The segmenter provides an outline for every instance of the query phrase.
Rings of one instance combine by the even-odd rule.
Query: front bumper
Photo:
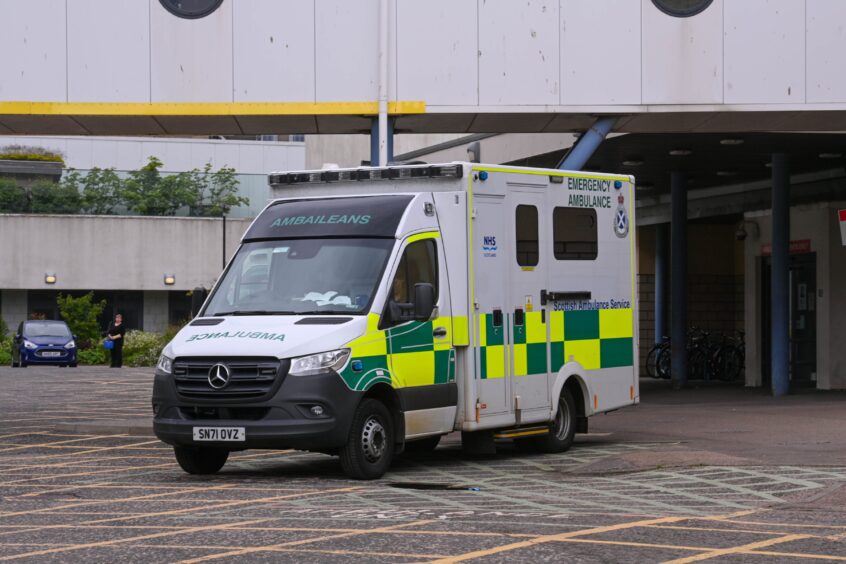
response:
[[[152,400],[155,413],[153,428],[157,437],[168,444],[180,446],[215,446],[233,449],[263,448],[268,449],[291,448],[304,450],[331,451],[346,443],[353,414],[364,393],[350,390],[334,372],[301,377],[287,375],[271,397],[260,401],[207,398],[202,400],[184,398],[179,394],[172,376],[156,371]],[[193,441],[193,427],[245,427],[246,440],[235,442]],[[323,414],[317,417],[309,409],[317,404],[323,408]]]
[[[77,358],[76,349],[66,349],[62,347],[42,347],[35,349],[28,349],[23,347],[20,349],[20,359],[27,364],[73,364],[77,363]],[[45,352],[57,352],[61,354],[57,356],[43,356]]]

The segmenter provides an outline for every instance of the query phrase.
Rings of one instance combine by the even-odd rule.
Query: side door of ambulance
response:
[[[492,194],[476,194],[473,200],[473,236],[471,253],[474,263],[471,269],[473,275],[474,301],[472,313],[475,338],[474,347],[476,372],[475,376],[478,408],[481,417],[506,414],[511,410],[510,370],[507,360],[505,315],[506,309],[506,266],[510,257],[507,228],[505,195]]]
[[[441,238],[436,231],[409,236],[404,242],[389,290],[389,302],[409,304],[414,302],[415,284],[428,283],[434,286],[436,298],[436,307],[431,320],[400,322],[388,328],[388,351],[392,381],[400,398],[405,416],[407,438],[447,432],[453,429],[457,404],[456,366],[452,335],[450,292]]]
[[[549,352],[548,318],[549,313],[541,303],[541,290],[547,288],[550,249],[551,245],[546,206],[546,186],[536,188],[510,188],[508,195],[508,227],[514,242],[513,251],[507,261],[508,291],[508,322],[510,330],[509,348],[511,360],[513,406],[519,410],[520,423],[530,420],[544,420],[548,418],[550,405]]]

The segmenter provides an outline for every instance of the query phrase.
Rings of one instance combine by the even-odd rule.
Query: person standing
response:
[[[121,314],[116,314],[113,321],[109,326],[106,333],[106,338],[114,342],[114,347],[110,350],[111,356],[111,362],[110,366],[120,368],[122,365],[122,350],[125,333],[125,328],[122,321],[123,321]]]

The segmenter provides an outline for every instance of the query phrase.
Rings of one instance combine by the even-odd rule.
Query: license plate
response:
[[[193,427],[193,437],[194,441],[245,441],[245,428],[241,427]]]
[[[47,357],[57,357],[62,355],[63,354],[59,351],[43,351],[40,356]]]

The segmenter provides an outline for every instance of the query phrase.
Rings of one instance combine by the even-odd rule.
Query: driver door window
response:
[[[438,294],[437,265],[437,257],[434,239],[429,239],[412,243],[406,247],[391,285],[389,305],[392,309],[391,313],[392,325],[398,324],[404,315],[413,311],[415,285],[419,283],[430,283],[435,289],[436,303]]]

